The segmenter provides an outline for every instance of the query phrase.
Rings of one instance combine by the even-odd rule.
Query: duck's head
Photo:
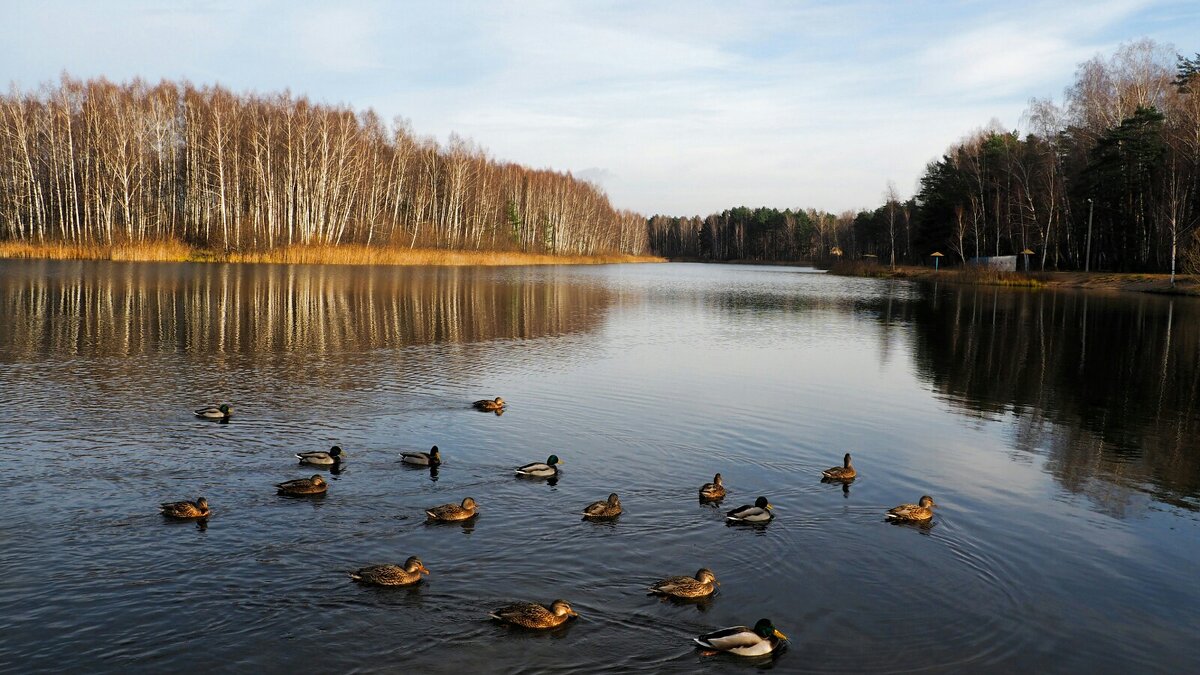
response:
[[[323,485],[325,482],[322,477],[318,474],[314,474],[309,480],[315,485]]]
[[[765,496],[761,496],[756,499],[754,505],[755,507],[769,510],[773,510],[773,506],[769,502]]]
[[[618,495],[615,493],[611,493],[607,500],[608,505],[613,506],[620,506],[620,501]]]
[[[424,565],[418,556],[411,556],[405,561],[404,568],[407,572],[412,573],[420,572],[425,574],[429,574],[429,570]]]
[[[208,510],[208,503],[205,497],[200,497],[196,500],[195,505],[196,507],[202,510]]]
[[[753,632],[763,638],[769,638],[774,637],[786,640],[787,636],[774,627],[770,619],[762,618],[755,625]]]
[[[715,485],[719,486],[723,485],[723,479],[721,474],[717,473],[714,477],[713,482]]]
[[[919,506],[927,508],[931,508],[937,506],[934,502],[932,496],[925,495],[920,498],[919,502]]]
[[[506,403],[504,401],[501,397],[497,397],[494,399],[494,403],[500,406],[502,406]]]
[[[463,509],[470,510],[477,508],[477,504],[473,498],[467,497],[462,500],[461,505]]]
[[[331,447],[331,448],[328,454],[332,457],[341,459],[340,458],[344,457],[344,452],[340,446],[335,445]]]
[[[846,453],[844,457],[844,467],[849,468],[851,465],[851,457],[850,453]]]
[[[546,464],[551,466],[562,463],[561,460],[555,455],[550,455],[546,463]]]
[[[231,406],[227,404],[221,404],[218,409],[223,415],[228,416],[232,413],[233,410]]]
[[[715,575],[709,568],[700,568],[695,575],[696,580],[705,583],[717,583]]]
[[[440,461],[440,452],[438,446],[434,445],[429,452],[430,458],[434,460]]]
[[[567,601],[561,599],[557,599],[551,604],[550,609],[554,615],[559,616],[567,615],[577,617],[578,615],[571,607]]]

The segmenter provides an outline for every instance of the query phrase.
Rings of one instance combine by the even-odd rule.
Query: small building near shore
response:
[[[984,267],[1001,271],[1011,271],[1015,272],[1017,269],[1017,260],[1018,256],[1014,255],[1008,256],[983,256],[970,258],[967,262],[968,266]]]

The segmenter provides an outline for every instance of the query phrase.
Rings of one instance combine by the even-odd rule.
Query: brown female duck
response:
[[[723,484],[723,479],[721,473],[716,473],[712,482],[702,485],[699,491],[699,497],[704,500],[718,500],[726,497],[726,490]]]
[[[926,495],[921,497],[918,504],[903,504],[888,510],[886,518],[890,520],[906,522],[923,522],[932,519],[933,515],[932,509],[936,506],[931,496]]]
[[[569,619],[578,615],[565,600],[559,599],[554,601],[549,608],[533,603],[514,603],[497,609],[491,612],[490,616],[494,619],[505,623],[532,629],[545,629],[558,627]]]
[[[623,511],[618,495],[615,493],[611,493],[606,501],[601,501],[595,502],[589,505],[582,511],[585,518],[612,518],[620,515]]]
[[[444,521],[463,521],[477,516],[477,504],[472,498],[468,497],[462,500],[461,505],[451,504],[446,504],[428,509],[426,512],[430,519]]]
[[[403,566],[392,564],[384,564],[365,567],[349,574],[352,579],[365,584],[383,586],[401,586],[410,585],[420,581],[422,573],[429,574],[428,570],[417,556],[411,556],[405,562]]]
[[[160,506],[160,511],[164,516],[175,519],[185,520],[190,519],[207,518],[211,512],[207,500],[203,497],[199,497],[195,502],[181,501],[177,502],[163,503]]]
[[[826,479],[847,481],[856,478],[856,471],[852,464],[850,453],[846,453],[844,457],[844,462],[843,466],[830,468],[822,472],[822,476]]]
[[[652,585],[649,589],[650,594],[654,595],[669,596],[680,598],[698,598],[710,596],[719,584],[716,579],[715,575],[709,568],[700,568],[694,577],[680,576],[669,577]]]
[[[311,478],[290,480],[276,485],[279,494],[297,496],[323,494],[327,491],[328,487],[327,483],[322,479],[320,475],[314,474]]]
[[[478,400],[473,403],[474,408],[481,411],[495,412],[503,410],[506,404],[504,400],[500,397],[496,397],[495,399],[486,399]]]

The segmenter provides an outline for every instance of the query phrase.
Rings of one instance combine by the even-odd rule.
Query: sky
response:
[[[740,205],[842,210],[876,206],[891,180],[903,197],[912,194],[926,163],[937,158],[956,140],[996,118],[1004,128],[1017,129],[1030,97],[1061,99],[1079,63],[1145,36],[1188,55],[1200,52],[1200,2],[1189,0],[1008,1],[904,2],[891,0],[832,2],[744,2],[693,0],[434,2],[258,2],[251,0],[122,0],[83,2],[8,0],[0,14],[0,80],[30,91],[67,73],[82,78],[182,80],[262,93],[284,90],[318,101],[377,111],[383,118],[405,117],[417,133],[446,140],[452,131],[476,142],[497,159],[565,171],[601,185],[615,206],[650,214],[701,215]]]

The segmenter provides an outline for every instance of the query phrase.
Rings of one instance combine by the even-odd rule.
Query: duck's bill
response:
[[[768,510],[773,510],[773,505],[769,504],[765,507]]]
[[[774,632],[774,636],[781,639],[788,640],[787,636],[777,629],[775,629]]]
[[[427,575],[430,574],[430,570],[428,569],[423,565],[420,568],[420,572],[421,572]]]

